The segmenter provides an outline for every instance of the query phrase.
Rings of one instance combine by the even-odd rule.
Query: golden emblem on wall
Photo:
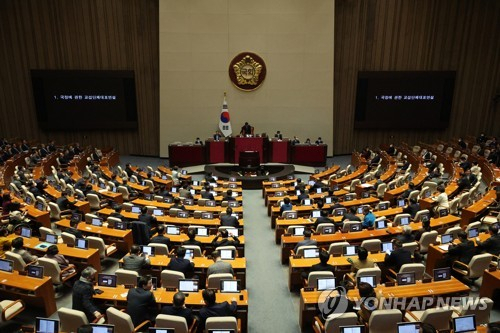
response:
[[[238,55],[232,60],[229,69],[229,75],[232,82],[237,88],[246,91],[251,91],[260,87],[264,80],[266,75],[266,67],[262,58],[253,53],[245,52]]]

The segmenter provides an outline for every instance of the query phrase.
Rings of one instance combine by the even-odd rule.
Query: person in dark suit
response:
[[[123,221],[125,220],[125,217],[120,213],[122,209],[122,206],[117,204],[113,206],[114,212],[113,211],[110,215],[110,217],[118,218]]]
[[[132,270],[138,272],[143,268],[148,267],[150,264],[149,255],[145,254],[141,256],[141,246],[133,244],[131,248],[130,255],[126,255],[123,259],[123,269]]]
[[[459,138],[457,143],[462,149],[466,149],[467,148],[467,144],[464,142],[462,138]]]
[[[186,249],[182,246],[177,248],[176,253],[176,258],[171,258],[170,262],[169,263],[166,267],[166,269],[184,273],[184,274],[186,278],[190,278],[193,276],[194,270],[194,264],[189,260],[184,258],[186,253]]]
[[[183,245],[193,245],[202,247],[202,243],[201,242],[196,240],[196,233],[195,229],[190,229],[187,234],[189,238],[188,240],[183,242]]]
[[[77,229],[77,227],[80,221],[76,220],[72,218],[70,221],[70,228],[66,229],[65,232],[72,234],[77,238],[82,238],[84,237],[82,232],[81,231]]]
[[[150,243],[157,243],[167,245],[167,246],[170,250],[170,240],[169,238],[165,236],[165,226],[163,225],[159,225],[157,229],[157,236],[155,236],[150,239]]]
[[[403,213],[410,214],[412,219],[415,217],[416,213],[420,210],[420,206],[416,198],[412,198],[409,203],[404,209],[403,207]]]
[[[225,196],[223,197],[222,201],[236,201],[236,199],[237,198],[233,197],[233,191],[230,189],[228,189]]]
[[[321,137],[318,137],[318,138],[315,142],[316,145],[323,144],[323,141]]]
[[[410,251],[402,246],[401,240],[394,239],[393,244],[394,250],[390,254],[386,254],[384,261],[386,267],[391,268],[396,272],[399,272],[401,266],[405,264],[412,263],[412,255]]]
[[[216,141],[220,141],[222,139],[222,135],[220,131],[218,129],[214,135],[213,134],[213,139]]]
[[[68,198],[67,199],[68,194],[66,191],[62,191],[61,193],[61,197],[59,197],[56,201],[56,203],[61,211],[61,214],[68,214],[73,206],[74,207],[70,202]]]
[[[283,205],[281,205],[280,210],[280,216],[285,211],[293,210],[293,206],[290,201],[290,198],[286,197],[285,197],[283,201]]]
[[[97,271],[92,267],[88,265],[81,273],[80,279],[75,282],[72,289],[72,309],[77,310],[84,312],[90,323],[95,319],[101,316],[101,311],[98,306],[94,304],[93,300],[94,290],[93,286],[95,278]]]
[[[310,272],[323,271],[335,273],[335,266],[328,264],[328,261],[330,257],[330,255],[327,251],[323,250],[321,250],[319,254],[320,263],[312,265],[308,271],[305,271],[301,273],[302,278],[307,279]]]
[[[241,129],[240,135],[252,135],[252,126],[247,122],[245,122]]]
[[[317,241],[315,240],[310,239],[312,233],[310,229],[305,229],[304,232],[304,240],[299,241],[296,245],[294,249],[294,252],[297,253],[298,248],[302,246],[313,245],[317,245]]]
[[[489,228],[490,238],[489,238],[483,242],[479,242],[479,237],[476,241],[477,247],[478,245],[478,250],[482,251],[498,256],[500,255],[500,234],[498,234],[499,229],[498,224],[493,224],[489,226]]]
[[[200,323],[198,329],[203,331],[205,327],[206,320],[211,317],[232,316],[236,316],[237,305],[236,298],[233,297],[230,304],[226,301],[222,303],[216,303],[216,295],[214,289],[205,289],[202,293],[203,299],[206,305],[200,309],[199,313]]]
[[[320,224],[325,223],[334,223],[328,216],[328,212],[324,210],[321,210],[321,216],[317,218],[314,224],[314,229],[317,230],[317,228]]]
[[[235,227],[235,228],[239,227],[239,222],[237,218],[238,217],[232,216],[233,211],[231,207],[227,207],[226,211],[226,215],[221,215],[220,218],[220,225],[222,226]]]
[[[213,240],[211,245],[215,248],[216,248],[220,246],[236,246],[240,244],[238,237],[231,235],[228,234],[228,231],[224,229],[221,229]],[[230,236],[233,238],[229,239]]]
[[[458,234],[458,238],[460,241],[460,243],[455,245],[451,245],[448,250],[448,262],[451,266],[452,263],[457,260],[465,264],[469,264],[469,263],[472,258],[476,253],[476,250],[474,242],[470,240],[468,240],[466,231],[460,231]]]
[[[191,309],[187,308],[185,305],[185,295],[181,292],[177,292],[173,298],[173,305],[168,305],[164,306],[161,310],[161,314],[171,315],[176,316],[183,317],[186,321],[188,327],[190,327],[195,317],[194,316]]]
[[[309,198],[309,195],[305,193],[305,190],[303,189],[298,190],[300,191],[298,197],[298,201],[301,202],[302,202],[302,200]]]
[[[463,169],[465,171],[469,170],[472,166],[471,162],[469,162],[465,156],[461,156],[463,157],[460,157],[459,167]]]
[[[211,186],[207,183],[206,182],[204,189],[204,191],[201,191],[201,198],[203,199],[214,200],[214,196],[212,192],[211,194]]]
[[[127,312],[130,316],[134,325],[137,326],[144,321],[148,320],[154,323],[157,312],[157,304],[154,296],[151,290],[153,285],[151,275],[147,275],[139,278],[137,287],[129,290],[127,296]]]
[[[389,156],[395,156],[396,154],[396,149],[393,144],[390,144],[388,149],[385,151],[387,152]]]
[[[469,178],[464,172],[462,173],[460,173],[460,177],[457,183],[458,187],[458,192],[461,192],[470,189],[471,185]]]
[[[291,142],[292,145],[295,145],[300,144],[300,140],[295,136],[294,136]]]
[[[361,220],[356,214],[356,207],[352,206],[351,206],[346,214],[343,216],[342,221],[343,222],[347,220],[348,221],[357,221],[361,222]]]
[[[415,241],[415,237],[412,233],[412,229],[410,226],[406,225],[403,228],[403,232],[402,234],[397,236],[396,239],[397,239],[403,243],[403,244],[406,243],[414,242]]]
[[[181,199],[179,197],[175,197],[174,200],[174,204],[169,208],[172,208],[179,209],[184,211],[185,210],[185,206],[181,203]]]
[[[147,224],[150,234],[153,227],[156,227],[158,224],[156,217],[152,215],[148,214],[148,208],[145,206],[144,205],[141,209],[141,214],[139,214],[138,219],[139,221],[144,222]]]
[[[282,140],[283,138],[283,137],[282,133],[278,130],[275,135],[274,137],[278,140]]]

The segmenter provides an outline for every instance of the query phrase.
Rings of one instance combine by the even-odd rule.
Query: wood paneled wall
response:
[[[24,137],[42,141],[54,139],[59,143],[67,143],[77,141],[84,145],[91,144],[103,147],[114,146],[122,153],[126,153],[157,156],[159,152],[159,117],[158,0],[1,0],[0,7],[0,136],[11,137]],[[30,69],[82,69],[135,70],[138,117],[139,126],[137,130],[122,130],[105,132],[97,131],[45,132],[38,128],[31,84]]]
[[[381,143],[406,141],[411,144],[421,141],[433,142],[437,139],[447,139],[467,134],[476,135],[483,131],[495,135],[500,135],[500,105],[494,108],[493,98],[500,93],[500,1],[480,0],[407,0],[403,1],[385,0],[337,0],[335,7],[334,106],[334,154],[348,153],[367,145],[373,147]],[[457,72],[452,112],[449,127],[443,131],[353,130],[358,71],[377,71],[381,70],[453,70]]]

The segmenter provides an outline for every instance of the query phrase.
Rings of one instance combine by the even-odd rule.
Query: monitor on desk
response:
[[[448,215],[449,215],[449,210],[446,208],[443,208],[439,209],[439,217],[444,217]]]
[[[201,214],[201,218],[204,219],[213,219],[213,213],[211,212],[202,212]]]
[[[196,235],[199,236],[205,237],[208,236],[208,228],[202,227],[197,227],[199,228],[195,228],[196,232]]]
[[[36,320],[36,333],[58,333],[59,331],[59,320],[46,318],[37,317]]]
[[[344,201],[351,201],[355,199],[355,195],[353,194],[346,194],[344,197]]]
[[[441,244],[448,244],[452,242],[454,237],[453,238],[453,234],[445,234],[441,235]]]
[[[301,193],[301,191],[300,190],[296,190],[296,194],[298,197]]]
[[[164,212],[163,209],[153,209],[153,215],[156,216],[164,216]]]
[[[228,188],[234,189],[238,187],[239,186],[235,183],[230,183],[229,185],[228,183]]]
[[[180,227],[176,226],[167,226],[166,229],[166,233],[170,235],[179,235],[180,233]]]
[[[362,224],[360,223],[352,223],[354,224],[350,224],[349,228],[349,232],[357,232],[362,231]]]
[[[140,214],[141,212],[141,208],[138,206],[132,206],[131,208],[131,212],[133,213]]]
[[[336,284],[335,277],[330,277],[332,278],[318,278],[317,281],[317,290],[320,291],[328,290],[332,290],[336,288]]]
[[[172,193],[177,193],[178,192],[178,188],[176,187],[172,187],[171,190]]]
[[[381,247],[382,245],[382,252],[389,254],[393,251],[393,243],[389,241],[390,242],[382,242]]]
[[[335,191],[339,191],[339,189],[340,189],[338,184],[334,184],[332,187],[332,190]]]
[[[425,199],[431,197],[432,194],[430,190],[429,189],[425,191],[423,195],[424,200]]]
[[[316,191],[317,195],[318,194],[322,193],[322,188],[317,188]]]
[[[153,246],[147,246],[141,245],[141,252],[150,256],[155,256],[155,247]]]
[[[225,227],[227,228],[225,228],[230,236],[233,236],[238,237],[239,235],[239,231],[238,229],[233,227],[229,228]]]
[[[321,215],[321,211],[319,210],[313,210],[312,213],[312,217],[315,218],[319,218]]]
[[[178,290],[182,292],[198,292],[199,284],[199,280],[195,279],[179,279],[179,281]]]
[[[237,181],[236,177],[229,177],[229,181],[232,182],[236,182]]]
[[[32,202],[32,200],[30,196],[26,196],[24,201],[25,201],[26,204],[30,205]]]
[[[103,223],[102,219],[100,218],[92,218],[92,220],[91,224],[94,226],[101,227]]]
[[[333,226],[329,226],[327,227],[323,227],[322,232],[320,233],[325,234],[334,234],[335,232],[335,227]]]
[[[410,224],[410,218],[407,216],[403,216],[405,217],[401,217],[400,222],[399,222],[401,226],[405,226]]]
[[[324,198],[325,204],[331,204],[332,202],[332,197],[326,197]]]
[[[195,205],[194,204],[194,200],[189,198],[185,199],[184,198],[183,204],[189,206]]]
[[[114,325],[100,324],[90,324],[90,325],[92,328],[92,333],[114,333],[114,329],[115,327]]]
[[[310,199],[303,199],[302,201],[302,205],[307,206],[313,205],[312,204],[312,200]]]
[[[397,207],[404,207],[406,204],[406,199],[398,199],[397,202]]]
[[[344,246],[343,249],[343,254],[344,256],[348,256],[357,255],[358,250],[358,246],[350,245],[348,246]]]
[[[182,175],[187,175],[188,172],[186,171],[188,170],[182,169],[181,172]]]
[[[476,228],[470,228],[468,232],[468,238],[474,238],[479,236],[479,228],[475,227]]]
[[[153,327],[149,327],[148,329],[148,333],[175,333],[175,329],[171,328],[165,328]]]
[[[309,180],[308,183],[308,185],[313,186],[315,185],[315,181],[313,180]]]
[[[279,188],[280,186],[280,184],[278,183],[273,183],[272,185],[271,183],[271,188]]]
[[[188,218],[189,214],[188,212],[184,211],[178,211],[177,213],[177,217],[182,218]]]
[[[44,209],[44,204],[41,202],[37,202],[36,207],[37,210],[43,211]]]
[[[127,223],[122,221],[116,221],[114,225],[114,228],[118,230],[127,230]]]
[[[275,182],[277,180],[276,177],[269,177],[269,180],[267,181],[271,182]]]
[[[363,193],[362,191],[361,197],[365,199],[365,198],[369,198],[370,196],[370,192],[368,191],[364,191]]]
[[[420,333],[420,329],[421,323],[419,322],[402,322],[397,324],[398,333]]]
[[[144,199],[150,201],[152,201],[154,198],[154,194],[144,194]]]
[[[464,316],[453,318],[453,329],[455,333],[475,332],[476,330],[476,324],[475,315],[466,315],[468,316]]]
[[[433,278],[434,282],[441,281],[450,280],[451,278],[451,271],[450,267],[444,267],[446,268],[441,268],[433,269]]]
[[[293,228],[294,233],[292,234],[295,236],[303,236],[305,228],[303,227],[297,227]]]
[[[353,325],[349,326],[341,326],[339,327],[340,331],[340,333],[364,333],[364,326],[362,325]]]
[[[117,193],[117,188],[115,185],[112,189],[113,194],[114,193]]]
[[[4,259],[0,259],[0,271],[2,271],[12,273],[13,271],[13,261],[11,260]]]
[[[194,180],[193,179],[192,185],[195,186],[200,186],[200,181]]]
[[[117,276],[113,274],[109,274],[99,273],[98,276],[98,286],[109,287],[116,287],[117,283]]]
[[[381,229],[385,229],[387,226],[387,221],[385,220],[379,220],[381,221],[376,221],[375,225],[375,229],[377,230]]]
[[[220,292],[223,293],[239,293],[240,291],[239,284],[240,286],[240,280],[226,279],[222,279],[220,282]]]
[[[221,249],[220,252],[220,258],[223,260],[234,260],[236,255],[235,250],[231,249]]]
[[[394,190],[396,186],[396,184],[392,182],[388,184],[388,189],[390,190]]]
[[[58,236],[54,234],[47,234],[45,240],[45,242],[53,244],[57,244],[58,240]]]
[[[406,285],[416,284],[415,272],[409,272],[407,273],[398,273],[397,276],[397,285],[401,286]]]
[[[196,194],[196,190],[194,189],[190,189],[189,192],[192,193],[190,194],[194,196]]]
[[[207,333],[236,333],[234,329],[209,329]]]
[[[21,230],[21,236],[25,238],[31,238],[32,231],[31,228],[27,227],[22,227]]]
[[[88,250],[88,240],[86,239],[81,238],[77,238],[75,242],[75,248],[86,250]]]
[[[238,201],[229,201],[228,204],[229,207],[239,207],[239,205]],[[236,193],[233,193],[233,197],[234,195]]]
[[[106,184],[101,182],[99,185],[99,186],[101,189],[105,189],[106,188]]]
[[[388,203],[380,203],[379,206],[379,210],[387,210],[389,207]]]
[[[173,202],[173,198],[171,197],[164,197],[164,200],[162,200],[166,203],[171,203]]]
[[[210,207],[214,207],[216,206],[216,202],[213,200],[209,200],[205,201],[205,206]]]
[[[358,206],[356,210],[357,214],[363,214],[364,206]]]
[[[319,258],[319,248],[313,248],[309,249],[304,249],[303,252],[303,256],[305,259],[310,258]]]
[[[29,265],[27,267],[27,276],[35,278],[43,278],[44,274],[43,266]]]
[[[368,275],[364,276],[359,276],[357,279],[357,285],[360,286],[358,285],[362,282],[367,283],[373,287],[376,287],[376,276],[374,275]]]
[[[167,180],[168,179],[166,175],[162,175],[161,179],[163,180]]]
[[[193,258],[194,256],[194,250],[192,249],[187,249],[186,247],[185,252],[185,254],[184,259],[189,260]]]
[[[78,222],[82,221],[82,214],[76,213],[72,213],[71,216],[70,220],[71,222],[75,222],[80,223]]]

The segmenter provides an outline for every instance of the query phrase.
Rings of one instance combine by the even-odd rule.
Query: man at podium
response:
[[[244,126],[242,126],[241,130],[240,135],[247,136],[253,135],[253,127],[246,122],[245,122]]]

